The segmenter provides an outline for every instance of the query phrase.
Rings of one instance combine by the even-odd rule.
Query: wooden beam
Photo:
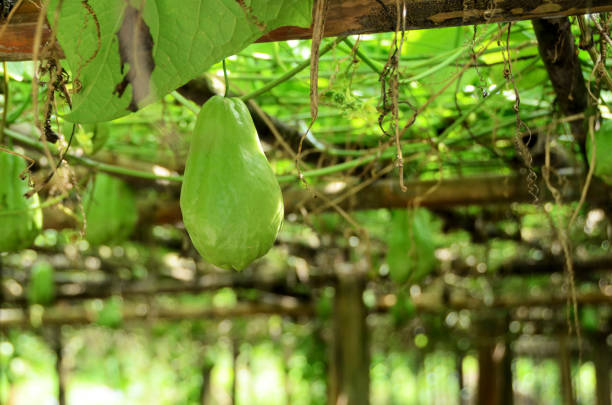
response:
[[[143,303],[126,305],[122,311],[123,322],[146,321],[152,322],[159,321],[199,320],[206,319],[226,319],[240,317],[252,317],[256,315],[270,315],[274,314],[293,317],[312,316],[314,312],[314,305],[291,302],[281,302],[276,304],[258,303],[240,303],[232,307],[161,308],[153,307]],[[56,306],[45,309],[40,320],[42,325],[69,325],[91,324],[96,322],[97,314],[82,306],[71,307],[67,306]],[[9,309],[0,309],[0,325],[3,329],[17,327],[32,327],[27,311],[11,308]]]
[[[426,196],[419,201],[421,207],[434,208],[449,208],[463,206],[483,206],[495,204],[508,204],[516,202],[533,202],[533,197],[529,195],[524,176],[513,175],[509,176],[484,176],[450,179],[440,181],[406,181],[407,191],[402,193],[397,179],[379,180],[337,202],[338,206],[350,211],[386,208],[405,208],[411,206],[417,197]],[[332,206],[325,203],[321,196],[333,201],[351,189],[348,185],[344,191],[331,190],[325,184],[307,189],[300,187],[288,187],[283,192],[285,215],[334,211]],[[177,194],[139,205],[139,224],[178,224],[182,218]],[[59,229],[76,227],[74,219],[59,209],[52,207],[43,209],[44,229]],[[607,205],[612,199],[612,188],[595,178],[587,196],[588,201],[595,205]],[[581,190],[580,183],[581,179],[577,176],[568,177],[562,190],[564,201],[574,201],[579,198]],[[551,201],[552,198],[542,183],[539,188],[542,193],[539,201]]]
[[[137,297],[154,297],[162,295],[194,294],[226,288],[239,289],[252,289],[281,296],[290,297],[301,301],[310,299],[311,289],[336,285],[337,279],[335,274],[311,271],[307,281],[293,280],[293,271],[287,270],[285,276],[264,276],[260,265],[253,265],[247,273],[224,272],[220,273],[210,273],[196,277],[192,280],[160,279],[155,282],[145,281],[120,282],[111,278],[98,281],[81,281],[76,277],[71,277],[75,270],[81,270],[86,268],[84,263],[63,266],[50,263],[60,275],[55,277],[55,302],[107,298],[113,295],[119,295],[125,299],[133,299]],[[27,269],[19,270],[5,266],[2,273],[0,293],[3,298],[3,306],[22,306],[27,304],[27,285],[30,280],[26,277],[32,272]],[[550,259],[539,262],[530,262],[519,259],[503,265],[497,272],[500,276],[522,276],[559,274],[564,272],[564,262]],[[612,255],[586,261],[574,259],[574,268],[577,279],[599,271],[604,272],[612,270]],[[116,274],[120,267],[131,267],[137,264],[122,260],[121,265],[102,262],[102,266],[97,270],[109,274]],[[473,275],[483,277],[487,276],[478,273],[474,267],[457,270],[453,266],[451,271],[436,271],[437,274],[448,274]],[[148,272],[165,274],[170,272],[170,268],[157,268],[158,264],[148,263]],[[10,289],[4,281],[14,279],[21,287],[16,289]],[[426,309],[428,300],[421,298],[420,305]],[[464,296],[455,305],[467,305]],[[500,307],[508,304],[508,300],[501,300]],[[439,297],[435,297],[434,304],[440,303]]]
[[[410,30],[481,24],[567,16],[612,11],[612,0],[498,0],[493,2],[489,0],[411,0],[403,2],[406,9],[406,28]],[[325,37],[356,34],[387,32],[394,31],[396,22],[396,0],[331,0],[327,17]],[[23,3],[10,21],[0,39],[0,61],[31,60],[40,0],[23,1]],[[260,38],[258,42],[281,41],[312,38],[312,30],[294,27],[281,27]],[[45,22],[41,44],[44,46],[49,40],[51,31]]]
[[[315,306],[309,302],[303,302],[287,297],[275,303],[258,302],[246,303],[242,302],[233,307],[177,307],[167,308],[148,305],[144,301],[139,303],[131,301],[123,309],[123,322],[146,321],[151,322],[164,320],[171,321],[212,319],[216,320],[259,315],[277,315],[295,317],[309,317],[316,316]],[[493,303],[485,303],[482,299],[466,297],[461,293],[456,296],[451,296],[449,301],[445,302],[443,296],[432,297],[425,293],[411,298],[417,312],[444,314],[450,311],[469,310],[476,311],[496,309],[508,309],[522,307],[563,307],[571,297],[567,295],[546,294],[538,297],[512,296],[508,294],[496,298]],[[96,323],[97,314],[84,306],[60,303],[45,309],[40,321],[42,325],[86,324]],[[33,328],[28,310],[23,308],[5,308],[0,308],[0,329],[5,330],[9,328],[20,327]],[[578,293],[576,299],[579,305],[610,305],[612,296],[599,292]],[[394,306],[396,298],[391,293],[381,299],[374,308],[368,311],[372,314],[385,314]]]

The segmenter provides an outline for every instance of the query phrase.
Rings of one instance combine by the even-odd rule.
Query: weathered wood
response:
[[[261,315],[277,315],[293,317],[309,317],[315,315],[315,306],[310,302],[303,303],[292,299],[282,299],[279,303],[271,304],[260,302],[242,303],[230,308],[153,308],[143,303],[125,306],[122,319],[126,322],[148,321],[152,319],[173,321],[207,319],[225,319]],[[437,300],[422,294],[412,298],[416,311],[438,314],[462,310],[484,311],[497,308],[561,307],[566,305],[570,297],[566,295],[557,295],[547,294],[536,297],[529,297],[513,295],[499,296],[491,303],[478,298],[467,297],[460,291],[459,294],[452,294],[447,301],[440,295]],[[97,315],[83,306],[59,304],[46,308],[41,320],[42,325],[51,325],[90,324],[95,322]],[[22,308],[6,308],[0,308],[0,329],[18,327],[33,328],[27,311]],[[579,304],[598,305],[610,305],[612,296],[598,292],[578,293],[576,300]],[[375,307],[369,312],[374,314],[387,313],[396,302],[396,298],[390,294],[381,298]],[[562,331],[567,331],[564,323]]]
[[[33,48],[35,40],[38,16],[40,9],[40,1],[23,1],[22,3],[8,22],[0,20],[0,61],[16,61],[31,60],[33,57]],[[51,31],[49,25],[45,22],[42,28],[41,45],[42,49],[47,46],[51,37]],[[61,51],[56,50],[61,56]]]
[[[406,182],[407,192],[401,192],[398,179],[379,180],[344,199],[337,205],[344,209],[352,211],[385,208],[405,208],[413,204],[417,197],[426,195],[420,202],[420,207],[435,208],[444,208],[475,205],[509,204],[515,202],[529,202],[534,200],[528,190],[523,176],[480,176],[467,178],[448,179],[439,183],[435,181],[416,181]],[[342,195],[342,191],[330,191],[326,184],[306,189],[299,187],[290,187],[283,190],[285,214],[319,211],[332,211],[333,207],[325,204],[321,196],[332,200]],[[139,206],[139,220],[142,225],[161,224],[173,224],[181,222],[181,213],[177,193],[176,196],[163,198]],[[44,228],[49,229],[72,228],[76,226],[73,218],[56,208],[48,207],[43,210]],[[593,179],[587,198],[593,205],[608,204],[611,199],[612,188],[597,179]],[[580,180],[578,176],[567,177],[562,192],[564,201],[571,201],[579,198],[581,190]],[[542,193],[539,201],[548,201],[552,199],[545,186],[538,187]],[[433,190],[427,195],[428,190]]]
[[[328,400],[328,405],[369,405],[369,349],[366,322],[367,312],[363,300],[363,293],[365,286],[365,280],[362,274],[351,273],[346,275],[340,275],[336,287],[334,301],[334,316],[333,337],[329,375]]]
[[[571,361],[571,354],[568,348],[567,336],[561,336],[559,342],[559,360],[558,358],[560,373],[560,386],[564,405],[576,405],[572,378]]]
[[[241,289],[252,289],[280,296],[291,297],[298,300],[309,300],[312,289],[336,284],[335,274],[311,272],[307,281],[293,280],[292,275],[268,277],[260,275],[259,267],[250,267],[250,274],[245,273],[209,274],[189,281],[171,280],[159,280],[154,283],[147,281],[118,282],[111,280],[79,282],[72,278],[56,278],[55,283],[56,287],[55,302],[74,301],[89,299],[103,299],[115,294],[120,295],[125,299],[132,299],[136,297],[152,297],[168,294],[197,294],[207,291],[216,291],[224,288]],[[516,273],[500,272],[496,273],[509,276],[560,273],[564,272],[564,262],[553,260],[543,260],[545,264],[533,263],[518,259],[502,267],[508,269],[515,269]],[[23,287],[15,293],[2,284],[0,291],[5,306],[22,306],[27,304],[26,290],[29,280],[16,277],[17,272],[4,267],[2,280],[14,279]],[[612,269],[612,257],[608,257],[586,261],[574,260],[576,274],[608,269]],[[532,304],[539,305],[551,296],[529,299],[517,295],[512,299],[501,296],[489,305],[500,307],[509,307]],[[477,300],[472,301],[460,295],[456,296],[451,293],[449,297],[449,304],[452,309],[478,308],[482,303]],[[422,298],[416,298],[415,305],[422,310],[432,309],[439,305],[442,311],[445,305],[440,296],[438,302],[431,302]],[[580,302],[590,301],[596,303],[606,299],[612,301],[612,297],[596,294],[592,296],[581,294],[578,298]],[[120,267],[129,267],[133,264],[125,261],[119,266],[102,265],[100,269],[108,274],[116,274]],[[56,271],[74,270],[80,268],[72,264],[64,268],[52,264]],[[467,274],[474,275],[479,274],[474,268],[473,272],[447,270],[442,273]],[[538,268],[542,272],[537,273],[521,270],[521,266]],[[151,273],[167,273],[163,269],[148,267]],[[556,300],[560,306],[564,303],[565,296],[561,296]]]
[[[53,328],[52,333],[52,348],[55,353],[56,357],[55,367],[57,376],[58,398],[58,405],[66,405],[66,399],[67,371],[64,362],[64,345],[61,328],[58,326]]]
[[[594,349],[594,353],[593,360],[595,368],[596,380],[596,405],[611,405],[612,399],[610,395],[611,389],[610,373],[611,367],[610,357],[611,357],[609,347],[607,343],[605,334],[600,334],[594,338],[592,342]]]
[[[221,307],[215,308],[208,307],[186,308],[153,308],[145,304],[126,306],[123,310],[123,321],[127,322],[159,320],[176,321],[183,320],[224,319],[240,317],[252,317],[256,315],[277,315],[293,317],[312,316],[315,308],[310,304],[302,304],[293,302],[284,301],[278,304],[256,303],[240,303],[233,307],[225,308]],[[82,306],[76,307],[57,306],[46,309],[41,319],[42,325],[74,325],[95,323],[97,314]],[[0,309],[0,327],[4,328],[21,327],[31,327],[31,323],[27,312],[21,309]]]
[[[411,0],[402,2],[406,9],[406,28],[411,30],[523,20],[538,18],[558,17],[612,11],[612,0],[577,1],[565,0],[478,0]],[[325,33],[325,37],[353,34],[373,33],[394,31],[396,23],[396,0],[330,0]],[[40,0],[25,2],[15,14],[0,40],[0,60],[31,60]],[[260,38],[260,42],[293,40],[312,38],[312,30],[295,27],[281,27]],[[48,25],[44,25],[42,46],[48,42],[50,35]]]
[[[508,319],[500,316],[500,314],[491,312],[480,319],[476,319],[475,328],[479,337],[478,350],[478,366],[479,370],[477,388],[477,405],[513,405],[512,369],[511,367],[512,357],[510,343],[506,337]]]
[[[214,363],[211,361],[205,361],[201,369],[202,381],[200,393],[200,405],[207,405],[212,404],[212,401],[209,401],[210,394],[210,390],[212,378],[212,371],[214,367]]]

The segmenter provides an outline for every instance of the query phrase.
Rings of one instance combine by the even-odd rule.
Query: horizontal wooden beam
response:
[[[529,192],[525,175],[494,175],[425,181],[412,180],[406,182],[407,191],[402,191],[396,177],[378,180],[370,184],[360,184],[358,179],[349,178],[343,181],[336,181],[332,184],[323,184],[305,188],[295,185],[283,187],[283,196],[286,215],[307,213],[314,214],[340,207],[348,211],[387,208],[404,208],[412,206],[418,201],[420,206],[435,209],[474,205],[508,204],[516,202],[533,202],[534,198]],[[126,175],[121,177],[135,187],[155,187],[169,191],[155,200],[139,206],[139,218],[141,224],[173,224],[181,222],[182,218],[178,199],[180,186],[180,182],[173,182],[163,185],[154,180]],[[580,174],[569,174],[563,178],[563,184],[554,184],[559,190],[564,201],[574,201],[580,198],[584,176]],[[587,194],[587,200],[597,206],[608,207],[612,197],[612,188],[594,177]],[[53,207],[47,207],[44,211],[44,227],[54,229],[72,228],[76,225],[72,217]],[[11,137],[16,144],[31,149],[37,149],[41,147],[29,137],[18,131],[5,129],[5,134]],[[69,152],[65,158],[71,163],[91,167],[116,175],[116,172],[104,168],[101,161],[90,159],[85,162]],[[538,184],[539,193],[538,198],[540,202],[553,200],[540,176]],[[147,170],[144,163],[131,162],[139,167],[139,172],[154,173],[152,164]]]
[[[240,303],[233,307],[227,307],[166,308],[152,307],[144,303],[126,305],[122,311],[122,318],[124,322],[142,321],[147,322],[213,319],[227,319],[241,317],[250,317],[258,315],[278,315],[294,317],[312,316],[314,312],[314,306],[293,301],[283,301],[277,304],[259,303]],[[55,306],[45,310],[40,319],[41,325],[68,325],[91,324],[96,322],[97,314],[82,306]],[[16,327],[32,327],[32,321],[25,310],[13,308],[8,309],[0,309],[0,325],[2,329]]]
[[[166,294],[194,294],[226,288],[239,289],[252,289],[273,294],[308,300],[313,288],[335,285],[337,277],[332,273],[310,272],[307,280],[295,279],[293,270],[287,270],[283,276],[266,276],[259,264],[249,269],[249,273],[225,272],[221,273],[212,271],[204,275],[196,276],[189,280],[166,279],[158,278],[154,283],[149,280],[128,282],[124,280],[120,282],[112,278],[96,281],[81,281],[74,270],[86,268],[85,263],[77,265],[72,263],[66,266],[52,264],[56,271],[65,271],[55,277],[55,302],[107,298],[113,295],[119,295],[125,299],[132,299],[136,297],[156,297]],[[550,258],[539,261],[528,261],[520,259],[505,263],[494,273],[499,277],[550,275],[555,273],[560,274],[564,272],[564,261],[557,258]],[[4,299],[3,304],[8,306],[17,305],[22,306],[27,304],[26,294],[30,271],[19,271],[4,267],[0,292]],[[588,260],[574,259],[575,278],[581,279],[601,273],[612,271],[612,255]],[[475,266],[459,265],[452,265],[452,270],[439,271],[435,273],[442,274],[452,273],[462,276],[484,277],[488,275],[477,272]],[[137,264],[123,261],[121,265],[102,261],[102,265],[98,270],[108,274],[115,274],[123,267],[132,267]],[[169,273],[171,269],[163,269],[164,264],[149,264],[147,266],[149,273]],[[8,288],[9,284],[3,282],[11,278],[19,284],[20,288]]]
[[[405,8],[405,28],[410,30],[481,24],[566,16],[612,11],[612,0],[495,0],[410,0],[401,2]],[[377,33],[394,31],[396,27],[396,0],[330,0],[326,23],[325,36],[330,37],[343,35]],[[24,1],[6,26],[0,22],[0,61],[8,61],[31,60],[40,4],[40,0]],[[281,27],[260,38],[260,42],[295,40],[312,38],[312,30],[295,27]],[[48,43],[51,33],[46,21],[42,31],[41,45]]]
[[[177,307],[167,308],[143,302],[131,302],[122,309],[123,322],[142,321],[146,322],[212,319],[219,320],[240,317],[251,317],[257,315],[277,315],[301,318],[316,316],[314,304],[286,297],[275,303],[256,302],[248,303],[239,303],[233,307]],[[497,297],[490,303],[485,303],[481,298],[467,297],[462,294],[452,295],[446,302],[442,294],[430,294],[426,292],[411,298],[416,310],[420,312],[443,314],[449,311],[467,310],[506,309],[522,307],[557,307],[566,305],[570,297],[564,294],[544,294],[540,296],[505,295]],[[43,325],[91,324],[96,322],[97,313],[82,305],[64,305],[60,304],[46,308],[38,322]],[[0,308],[0,328],[4,330],[8,328],[22,327],[29,328],[34,326],[26,308]],[[600,292],[577,293],[576,300],[579,305],[608,305],[612,299],[611,295]],[[387,294],[379,299],[375,307],[370,310],[371,313],[387,313],[395,304],[397,297],[393,294]]]
[[[406,208],[413,205],[418,198],[420,207],[434,208],[450,208],[462,206],[483,206],[495,204],[508,204],[518,202],[533,203],[533,198],[528,191],[525,177],[516,175],[506,176],[485,176],[451,179],[440,181],[414,181],[406,182],[407,192],[401,191],[398,178],[379,180],[355,192],[351,191],[351,185],[341,190],[342,182],[334,183],[335,189],[327,185],[315,186],[308,189],[300,187],[290,187],[283,190],[285,215],[307,213],[314,214],[326,211],[332,211],[337,206],[349,211],[388,208]],[[177,192],[175,197],[171,196],[139,205],[139,220],[141,224],[174,224],[182,221]],[[59,229],[75,227],[74,219],[57,208],[49,207],[43,211],[44,225],[45,229]],[[588,201],[595,205],[609,204],[612,199],[612,187],[607,186],[598,179],[594,179],[587,195]],[[567,177],[562,190],[564,201],[574,201],[580,197],[581,187],[581,179],[577,176]],[[544,184],[540,184],[540,201],[551,201],[552,199]],[[333,206],[326,201],[334,202]]]

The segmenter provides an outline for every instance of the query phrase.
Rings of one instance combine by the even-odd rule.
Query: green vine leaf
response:
[[[312,0],[186,0],[179,3],[168,0],[131,1],[121,0],[89,0],[85,2],[50,0],[48,18],[56,32],[74,78],[77,91],[73,97],[73,111],[64,118],[74,122],[89,123],[111,120],[127,114],[155,101],[206,71],[210,66],[228,56],[235,54],[269,31],[287,25],[307,27],[311,24]]]
[[[608,120],[604,120],[601,125],[601,128],[594,134],[595,142],[596,157],[595,161],[594,174],[603,180],[607,184],[612,185],[612,161],[609,157],[612,152],[612,121]],[[586,146],[588,159],[590,164],[593,164],[593,146],[590,136],[588,136]]]

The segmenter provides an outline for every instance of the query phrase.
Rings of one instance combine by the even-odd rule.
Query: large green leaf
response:
[[[80,90],[73,96],[73,110],[66,118],[74,122],[88,123],[111,120],[152,102],[201,74],[213,64],[239,51],[266,33],[278,27],[289,25],[307,27],[311,24],[312,0],[186,0],[179,2],[168,0],[129,1],[121,0],[91,0],[87,2],[51,0],[48,15],[49,20],[54,27],[74,78],[80,83]]]
[[[599,177],[605,182],[612,185],[612,159],[610,159],[610,155],[612,152],[612,120],[603,120],[601,127],[595,134],[596,157],[595,161],[594,174]],[[593,164],[592,142],[590,137],[587,137],[587,153],[590,164]]]

